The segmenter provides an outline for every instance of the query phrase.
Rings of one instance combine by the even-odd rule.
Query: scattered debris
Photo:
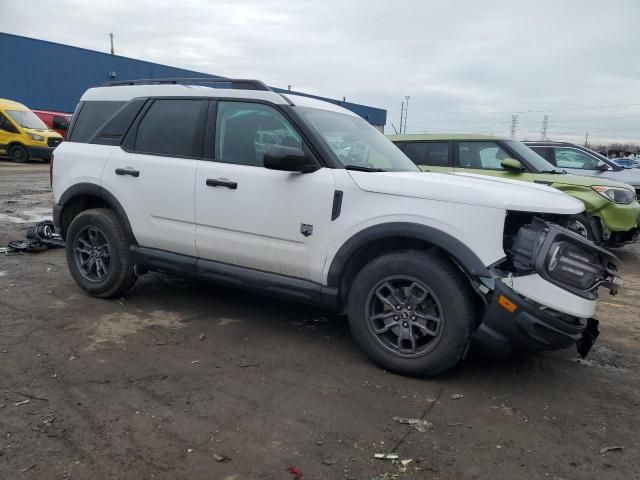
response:
[[[113,300],[121,306],[124,306],[124,302],[121,297],[120,299],[115,299]]]
[[[612,451],[619,451],[624,450],[625,447],[621,446],[607,446],[600,449],[600,453],[604,456],[607,452]]]
[[[75,360],[78,358],[74,356],[70,356],[68,360],[71,361]]]
[[[226,463],[231,461],[231,459],[230,458],[223,455],[215,454],[214,453],[213,458],[214,460],[219,463]]]
[[[256,367],[260,365],[259,363],[253,363],[249,364],[240,364],[239,367],[241,368],[245,368]]]
[[[195,450],[192,448],[188,448],[187,451],[187,453],[191,453]]]
[[[199,360],[195,360],[190,362],[192,363],[190,364],[198,364],[199,362]]]
[[[7,246],[0,250],[6,254],[18,254],[28,252],[38,252],[46,250],[50,248],[57,248],[64,247],[65,243],[61,236],[55,233],[55,228],[53,222],[49,220],[45,220],[27,228],[26,235],[26,240],[13,241],[9,242]]]
[[[325,459],[321,462],[325,465],[332,465],[336,463],[336,460],[332,459]]]
[[[295,466],[291,466],[286,470],[290,473],[294,475],[294,479],[292,480],[301,480],[301,479],[303,475],[301,471],[297,468]]]
[[[401,462],[399,463],[403,464],[401,465],[405,467],[414,460],[410,459],[403,459],[405,460],[401,460]]]
[[[399,455],[392,453],[386,453],[388,454],[382,453],[376,453],[375,455],[374,453],[374,458],[378,459],[393,460],[397,460],[399,457]]]
[[[28,399],[14,403],[14,406],[19,406],[24,405],[30,403],[30,400]]]
[[[38,396],[32,395],[18,391],[14,392],[20,395],[29,399],[39,400],[44,401],[48,401],[48,399],[44,397],[40,397]]]
[[[204,333],[200,333],[199,337],[198,337],[200,341],[203,341],[205,339],[205,335]]]
[[[43,421],[43,424],[47,426],[51,426],[52,423],[56,420],[56,416],[54,414],[50,414],[46,416]]]
[[[23,474],[31,470],[37,466],[37,464],[33,464],[27,467],[22,469],[21,472]]]
[[[433,429],[433,424],[432,424],[426,420],[422,419],[415,418],[393,417],[393,420],[399,423],[409,425],[413,427],[416,430],[420,432],[425,432],[429,429]]]
[[[451,399],[455,400],[460,399],[461,399],[465,396],[463,394],[455,393],[451,395]]]

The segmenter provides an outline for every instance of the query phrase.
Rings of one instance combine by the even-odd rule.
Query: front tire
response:
[[[455,366],[464,355],[475,324],[476,313],[469,283],[462,273],[452,264],[436,254],[419,251],[403,251],[384,255],[373,260],[362,269],[355,278],[350,291],[347,308],[350,328],[355,340],[371,360],[387,370],[406,375],[423,377],[438,375]]]
[[[582,214],[572,215],[567,221],[566,228],[576,233],[593,242],[597,243],[601,243],[601,236],[590,216],[583,213]]]
[[[18,163],[27,163],[29,160],[29,156],[28,152],[24,146],[20,145],[14,145],[9,148],[8,153],[9,156],[12,161]]]
[[[91,295],[103,298],[107,298],[121,295],[131,288],[136,281],[136,277],[129,249],[129,242],[116,214],[110,209],[91,209],[82,212],[73,219],[67,232],[65,248],[68,267],[76,283]]]

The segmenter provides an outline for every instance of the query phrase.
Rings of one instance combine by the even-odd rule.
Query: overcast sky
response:
[[[470,132],[508,134],[512,113],[519,113],[518,138],[539,139],[543,115],[548,112],[550,138],[583,140],[586,130],[594,141],[640,140],[640,0],[433,1],[415,0],[376,1],[322,0],[180,0],[171,2],[128,0],[87,1],[83,0],[30,1],[0,0],[1,31],[108,52],[108,32],[114,32],[117,54],[225,76],[252,77],[283,88],[290,84],[298,90],[388,109],[387,134],[399,125],[400,103],[407,94],[410,98],[407,133]]]

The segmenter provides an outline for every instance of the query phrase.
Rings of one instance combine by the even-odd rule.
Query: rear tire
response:
[[[112,210],[99,208],[83,211],[72,220],[67,233],[65,248],[68,267],[76,283],[91,295],[103,298],[120,296],[130,289],[136,281],[136,277],[129,249],[130,242],[116,215]]]
[[[436,254],[419,251],[404,251],[384,255],[373,260],[360,271],[354,280],[349,295],[347,311],[351,330],[354,339],[372,361],[386,369],[400,374],[423,377],[441,374],[455,366],[464,355],[476,323],[476,313],[471,289],[467,280],[457,267]]]
[[[9,156],[12,161],[18,163],[27,163],[29,160],[29,156],[28,152],[24,146],[20,145],[14,145],[9,148],[8,153]]]

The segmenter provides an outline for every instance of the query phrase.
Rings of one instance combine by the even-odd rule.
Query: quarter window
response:
[[[178,156],[197,157],[202,155],[202,142],[204,109],[207,103],[201,100],[188,100],[168,99],[166,100],[156,100],[145,114],[138,127],[134,148],[135,152],[172,156]]]
[[[74,123],[73,129],[69,137],[69,141],[82,143],[86,143],[93,136],[100,126],[116,112],[126,102],[96,101],[89,101],[83,103],[82,107]]]
[[[279,112],[273,108],[262,104],[242,102],[219,102],[217,112],[215,147],[215,159],[219,161],[254,166],[263,166],[264,153],[272,145],[279,145],[303,148],[302,139],[287,119]]]
[[[403,152],[417,165],[447,167],[451,166],[449,155],[449,144],[446,142],[412,142],[407,144]]]
[[[497,143],[488,141],[488,142],[458,142],[459,166],[463,168],[498,170],[505,170],[501,165],[502,160],[511,156]]]
[[[560,168],[580,169],[589,170],[596,170],[600,161],[596,158],[591,156],[586,153],[576,149],[570,148],[561,148],[554,148],[556,166]]]

